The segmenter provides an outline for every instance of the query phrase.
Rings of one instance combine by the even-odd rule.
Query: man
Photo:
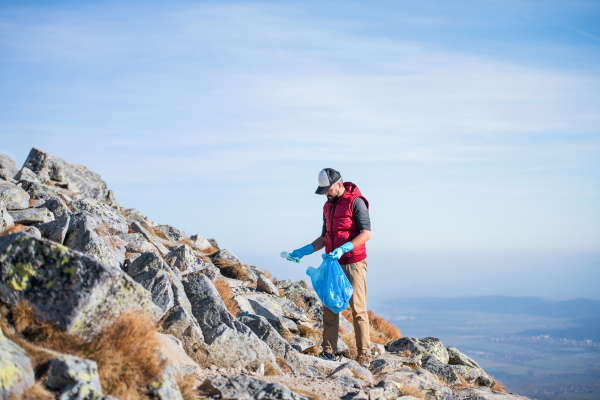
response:
[[[368,202],[356,185],[350,182],[344,183],[339,171],[329,168],[325,168],[319,173],[318,180],[319,185],[315,193],[328,196],[323,209],[323,224],[321,236],[308,245],[294,251],[289,255],[299,258],[320,250],[324,248],[330,257],[338,260],[354,291],[349,303],[352,311],[355,336],[358,353],[357,362],[363,366],[368,367],[370,342],[369,325],[366,302],[367,298],[366,275],[367,267],[365,243],[371,238],[371,231],[368,207]],[[339,331],[339,315],[323,306],[323,351],[320,356],[327,359],[333,359],[336,351]]]

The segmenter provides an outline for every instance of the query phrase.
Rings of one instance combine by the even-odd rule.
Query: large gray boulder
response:
[[[275,358],[269,347],[262,341],[245,325],[236,319],[228,310],[211,280],[201,273],[195,273],[188,275],[187,280],[183,282],[186,294],[192,306],[192,312],[202,330],[205,342],[209,346],[205,361],[218,365],[229,367],[248,366],[255,368],[262,364],[271,368],[278,373],[282,373],[276,362]]]
[[[73,249],[85,253],[110,266],[120,269],[124,262],[125,258],[125,246],[123,241],[115,235],[111,235],[103,221],[96,215],[85,211],[81,213],[72,215],[64,244]]]
[[[449,360],[448,352],[439,339],[431,337],[423,338],[406,337],[397,339],[386,344],[386,350],[390,352],[396,352],[401,353],[407,350],[411,352],[413,356],[420,354],[429,354],[435,357],[444,364],[447,364]]]
[[[2,232],[14,226],[14,220],[6,208],[4,203],[1,199],[0,202],[0,232]]]
[[[448,364],[455,365],[461,365],[476,368],[480,368],[477,362],[472,359],[461,352],[457,349],[453,347],[448,347],[447,350],[449,357]]]
[[[74,213],[80,213],[85,211],[98,216],[112,234],[124,234],[128,232],[128,225],[124,215],[106,204],[92,198],[85,198],[71,203],[71,207]]]
[[[223,249],[218,251],[210,256],[211,260],[214,262],[220,259],[226,260],[238,264],[242,264],[241,260],[234,254],[230,251],[226,249]]]
[[[25,180],[21,180],[19,183],[22,187],[29,195],[31,198],[39,200],[56,200],[62,203],[61,209],[65,210],[66,206],[65,204],[72,201],[71,193],[64,189],[54,186],[48,186],[35,181]],[[43,205],[58,216],[62,216],[63,212],[57,212],[56,207],[49,203]]]
[[[242,323],[249,327],[255,334],[269,346],[275,356],[284,359],[293,373],[313,376],[310,368],[306,365],[297,352],[264,317],[253,315],[242,315],[239,319]]]
[[[282,384],[278,383],[271,383],[254,378],[247,375],[240,374],[231,376],[223,375],[219,375],[207,378],[200,387],[200,390],[214,396],[218,396],[223,400],[231,399],[244,400],[305,400],[306,398],[300,396]]]
[[[160,343],[160,352],[165,358],[167,363],[170,367],[173,374],[178,379],[191,374],[194,374],[199,368],[198,364],[186,353],[180,340],[170,334],[163,334],[157,332],[156,335]]]
[[[429,400],[460,400],[458,396],[449,388],[438,383],[438,378],[426,370],[420,369],[415,370],[409,369],[402,369],[377,376],[379,380],[390,380],[398,383],[401,392],[404,386],[412,387],[418,389],[425,398]]]
[[[191,235],[190,239],[193,245],[199,249],[201,250],[205,250],[212,246],[212,244],[203,236],[199,234],[197,234],[192,236]]]
[[[385,354],[378,357],[371,362],[369,369],[373,374],[380,374],[395,371],[406,367],[416,369],[421,367],[421,360],[422,354],[414,357],[402,357],[394,355],[389,354]]]
[[[0,153],[0,179],[8,181],[14,181],[14,178],[18,171],[17,164],[15,160],[8,156]]]
[[[40,224],[49,222],[54,221],[54,216],[48,209],[41,207],[43,208],[32,208],[21,210],[13,210],[9,211],[15,223],[16,224],[27,225]]]
[[[35,379],[34,371],[30,360],[23,349],[3,335],[2,329],[0,331],[0,400],[8,400],[10,398],[20,397],[24,391],[33,386]]]
[[[174,304],[174,297],[171,282],[174,279],[178,279],[171,271],[168,267],[164,266],[164,262],[154,262],[147,260],[158,256],[151,253],[144,253],[130,264],[127,272],[132,278],[152,294],[152,301],[166,313]],[[159,259],[155,261],[163,261]]]
[[[336,373],[341,371],[345,369],[351,371],[352,375],[357,378],[365,382],[370,385],[373,385],[375,382],[371,372],[366,369],[361,367],[356,361],[352,360],[345,363],[336,368],[331,375],[335,375]]]
[[[279,289],[282,289],[285,297],[289,299],[296,297],[300,298],[308,307],[308,314],[313,320],[317,322],[317,328],[322,330],[323,308],[322,303],[315,292],[306,288],[300,284],[288,279],[283,281],[278,281],[276,285]],[[352,331],[351,328],[348,332]]]
[[[9,182],[4,181],[0,181],[0,200],[4,202],[5,205],[8,210],[17,210],[26,209],[29,207],[29,203],[30,195],[23,189],[21,187]]]
[[[67,233],[70,221],[70,217],[66,214],[65,216],[58,218],[53,221],[37,225],[37,227],[43,237],[47,239],[55,242],[59,244],[63,244],[65,238]]]
[[[421,361],[422,368],[430,372],[435,375],[448,386],[459,386],[461,382],[459,377],[451,365],[445,364],[441,362],[438,358],[430,354],[423,354]]]
[[[257,283],[257,290],[260,291],[278,296],[279,294],[279,290],[273,283],[270,279],[261,274],[258,278]]]
[[[195,272],[199,271],[205,267],[205,264],[202,259],[197,256],[187,245],[182,245],[170,252],[164,256],[165,262],[173,268],[178,270],[182,272]]]
[[[165,333],[172,335],[181,341],[184,350],[195,362],[204,363],[207,351],[207,347],[204,341],[204,337],[201,329],[192,313],[192,307],[186,294],[183,285],[178,279],[173,279],[171,288],[173,292],[174,304],[172,308],[167,312],[161,321],[160,324]]]
[[[19,302],[28,301],[40,321],[52,321],[65,331],[85,337],[98,333],[102,328],[126,310],[137,309],[159,319],[163,313],[152,301],[150,293],[119,269],[112,268],[91,257],[50,241],[17,234],[0,237],[0,299],[11,306]]]
[[[97,173],[93,172],[84,166],[69,163],[56,156],[47,153],[36,148],[32,148],[22,168],[27,168],[34,172],[44,182],[46,177],[53,181],[62,182],[67,182],[74,184],[83,197],[93,198],[99,200],[106,200],[108,193],[108,189],[105,183]]]

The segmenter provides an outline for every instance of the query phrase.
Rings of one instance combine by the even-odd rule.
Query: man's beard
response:
[[[328,200],[332,203],[336,203],[341,197],[343,195],[339,195],[337,196],[327,196]]]

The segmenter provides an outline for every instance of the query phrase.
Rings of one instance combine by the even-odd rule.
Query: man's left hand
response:
[[[342,256],[344,254],[348,252],[353,250],[354,248],[353,244],[350,242],[348,242],[337,248],[327,255],[328,256],[336,260],[339,260]]]

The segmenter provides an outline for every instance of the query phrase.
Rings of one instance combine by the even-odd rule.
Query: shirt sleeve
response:
[[[366,230],[371,231],[371,226],[369,212],[367,206],[362,198],[358,197],[354,202],[353,207],[353,211],[355,222],[359,230],[359,231]]]

